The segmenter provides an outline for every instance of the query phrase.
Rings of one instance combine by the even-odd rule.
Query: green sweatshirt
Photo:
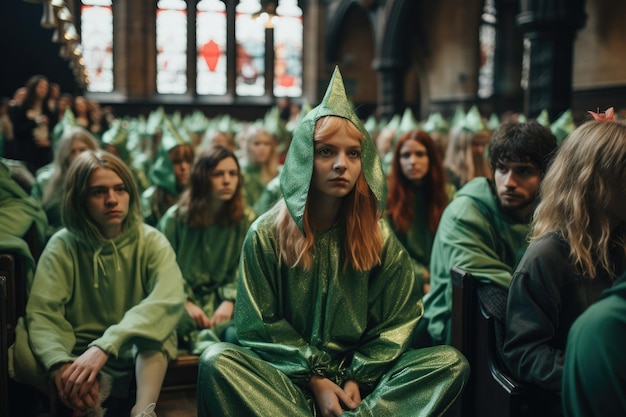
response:
[[[529,224],[517,222],[501,210],[496,196],[489,181],[482,177],[471,181],[458,191],[457,196],[448,206],[443,213],[433,244],[430,266],[431,281],[430,292],[424,296],[425,317],[429,320],[428,330],[435,344],[449,344],[451,336],[452,285],[450,271],[453,267],[459,267],[471,273],[479,280],[489,281],[508,288],[515,267],[521,258],[528,244],[527,236],[530,230]]]
[[[40,259],[26,310],[26,320],[32,350],[47,370],[62,362],[72,361],[89,347],[97,346],[114,358],[133,359],[133,346],[162,350],[172,358],[177,354],[175,338],[171,336],[184,308],[184,296],[182,278],[171,247],[163,235],[152,227],[142,224],[128,230],[115,239],[94,245],[79,241],[67,228],[57,232],[49,241]]]

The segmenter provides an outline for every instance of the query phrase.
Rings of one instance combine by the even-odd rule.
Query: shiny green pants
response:
[[[198,416],[257,416],[261,417],[276,416],[314,416],[319,415],[311,399],[311,394],[297,386],[284,374],[249,350],[229,343],[218,343],[206,350],[200,360],[197,390]],[[456,410],[455,405],[465,386],[469,375],[469,364],[462,354],[450,346],[433,347],[407,351],[401,356],[387,373],[383,375],[372,392],[364,398],[360,405],[354,410],[344,412],[341,416],[403,416],[452,416]]]

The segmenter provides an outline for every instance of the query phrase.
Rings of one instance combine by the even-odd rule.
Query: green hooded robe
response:
[[[438,415],[449,409],[462,390],[468,372],[467,361],[452,347],[438,347],[420,350],[406,350],[410,335],[422,312],[422,305],[415,292],[412,266],[408,255],[384,220],[379,221],[383,239],[381,264],[368,271],[359,272],[344,264],[343,244],[345,233],[342,226],[337,225],[328,230],[316,233],[314,263],[310,270],[290,266],[279,259],[277,233],[274,223],[276,211],[272,209],[253,223],[244,242],[236,304],[235,318],[239,340],[243,347],[226,343],[213,344],[201,358],[198,391],[198,416],[241,416],[312,416],[319,412],[306,385],[311,376],[324,376],[341,387],[346,380],[356,380],[361,388],[363,400],[357,408],[342,415]],[[386,194],[385,180],[375,146],[347,101],[341,76],[336,69],[323,102],[304,117],[296,129],[281,176],[281,189],[287,209],[300,230],[313,170],[313,135],[315,123],[320,117],[331,115],[348,119],[364,134],[361,158],[363,174],[382,211]]]
[[[243,219],[237,224],[233,225],[214,224],[207,227],[189,227],[186,216],[182,213],[178,205],[173,205],[158,222],[158,227],[168,239],[176,253],[176,258],[182,272],[187,299],[203,309],[209,319],[223,301],[235,301],[239,262],[243,241],[249,227],[256,217],[251,208],[246,208]],[[193,354],[200,354],[205,331],[199,334],[195,323],[189,314],[184,313],[176,330],[182,347],[190,347]],[[223,339],[219,331],[227,328],[225,324],[211,333],[212,339]]]
[[[486,178],[480,177],[469,182],[459,190],[456,197],[445,209],[436,233],[431,255],[430,270],[430,292],[424,296],[425,316],[428,320],[428,330],[435,344],[450,344],[451,337],[452,284],[450,271],[455,266],[471,273],[477,279],[495,283],[505,288],[509,287],[514,269],[528,245],[529,224],[517,222],[502,210],[490,183]]]

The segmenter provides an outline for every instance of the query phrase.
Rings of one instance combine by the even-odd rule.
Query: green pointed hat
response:
[[[487,127],[489,130],[493,130],[497,129],[500,125],[500,121],[499,118],[496,113],[492,113],[487,123]]]
[[[161,128],[165,114],[163,107],[158,107],[157,110],[150,113],[147,120],[145,129],[147,134],[151,136],[155,135],[157,131]]]
[[[467,113],[462,123],[461,122],[461,127],[465,130],[472,133],[478,133],[487,130],[487,127],[483,121],[482,117],[477,107],[474,104]]]
[[[63,118],[54,127],[51,135],[52,143],[52,147],[54,151],[56,149],[59,141],[67,129],[79,126],[71,109],[69,107],[64,111]]]
[[[125,163],[130,164],[131,160],[130,153],[128,149],[128,121],[118,120],[111,124],[111,127],[103,133],[102,138],[103,144],[115,147],[120,157]]]
[[[461,104],[458,104],[455,109],[455,111],[450,121],[450,125],[452,129],[453,128],[461,124],[464,120],[466,115]]]
[[[518,123],[526,123],[527,121],[527,119],[525,115],[523,114],[519,114],[517,119]]]
[[[157,185],[163,188],[173,195],[177,195],[176,182],[174,174],[174,168],[168,154],[171,150],[178,146],[191,143],[189,136],[182,130],[176,129],[170,119],[165,115],[163,115],[162,134],[161,142],[156,160],[150,169],[149,177],[152,184]]]
[[[570,108],[562,113],[558,119],[550,126],[552,133],[556,136],[558,145],[560,145],[563,141],[572,131],[576,129],[576,125],[573,118],[573,115]]]
[[[540,124],[545,127],[550,128],[550,123],[549,114],[547,109],[543,109],[536,119],[536,121]]]
[[[288,209],[297,226],[302,230],[302,222],[310,185],[313,169],[314,145],[313,140],[315,125],[318,119],[325,116],[336,116],[345,118],[352,122],[364,136],[361,151],[361,166],[366,181],[370,189],[378,201],[379,209],[383,211],[387,192],[385,178],[375,145],[360,119],[353,110],[347,98],[342,77],[338,68],[336,66],[322,102],[307,114],[300,122],[295,130],[280,177],[280,187]]]
[[[378,130],[378,123],[375,117],[376,116],[370,115],[366,121],[364,125],[364,127],[370,134],[371,135]]]
[[[446,120],[445,120],[440,112],[436,112],[430,114],[427,120],[423,123],[422,129],[429,134],[436,131],[442,132],[446,133],[449,129],[449,126]]]
[[[408,106],[404,112],[401,118],[398,128],[396,137],[398,137],[402,134],[416,129],[418,128],[418,123],[413,114],[412,110]]]

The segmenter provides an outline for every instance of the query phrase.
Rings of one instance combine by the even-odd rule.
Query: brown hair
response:
[[[201,228],[217,223],[228,225],[239,223],[244,216],[244,203],[242,195],[242,184],[243,180],[239,163],[234,153],[222,146],[214,146],[205,149],[199,153],[191,168],[190,185],[182,194],[178,204],[186,214],[188,226]],[[220,161],[231,157],[237,165],[238,183],[233,197],[222,205],[218,212],[213,217],[212,202],[213,187],[210,177]]]

